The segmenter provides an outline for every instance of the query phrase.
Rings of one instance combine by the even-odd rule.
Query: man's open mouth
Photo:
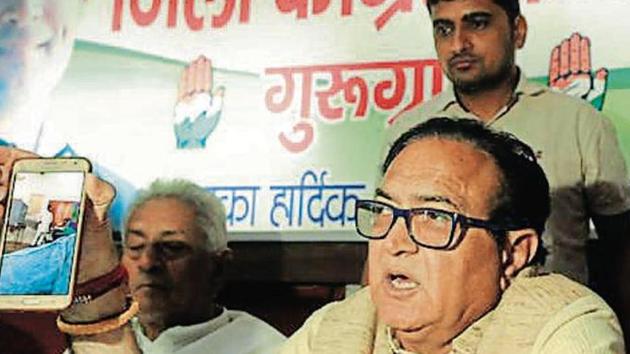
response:
[[[401,290],[406,290],[413,289],[419,286],[419,283],[416,282],[406,276],[402,274],[390,274],[388,277],[390,283],[394,289]]]

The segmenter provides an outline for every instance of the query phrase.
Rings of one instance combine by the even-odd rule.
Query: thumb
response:
[[[210,114],[218,112],[222,110],[225,93],[225,87],[223,86],[219,86],[212,94],[210,104],[208,111]]]
[[[214,90],[212,94],[214,98],[218,96],[223,97],[225,94],[225,87],[223,86],[219,86],[218,88]]]
[[[586,98],[596,109],[601,110],[603,107],[605,95],[606,94],[608,78],[609,74],[607,69],[603,68],[597,70],[594,76],[592,84],[592,90],[587,94]]]
[[[593,80],[593,91],[592,89],[593,96],[598,96],[604,93],[606,90],[608,78],[608,70],[604,68],[600,68],[595,74]]]
[[[93,220],[99,223],[104,223],[107,219],[107,214],[116,194],[114,187],[110,184],[92,174],[86,174],[86,194],[88,199],[87,212],[90,217],[88,220]]]

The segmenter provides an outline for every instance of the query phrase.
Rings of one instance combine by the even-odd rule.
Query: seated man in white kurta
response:
[[[141,191],[132,207],[126,223],[125,239],[122,262],[129,272],[129,283],[134,299],[140,303],[140,311],[133,324],[137,342],[143,353],[185,354],[200,353],[224,353],[237,354],[274,353],[285,337],[268,324],[244,312],[228,310],[215,303],[217,293],[221,286],[226,261],[231,258],[231,252],[227,245],[225,214],[222,204],[216,197],[195,184],[182,180],[156,181],[146,191]]]

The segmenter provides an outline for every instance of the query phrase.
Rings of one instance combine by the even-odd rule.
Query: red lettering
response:
[[[122,23],[122,14],[123,0],[115,0],[114,3],[113,17],[112,26],[112,31],[120,31]]]
[[[321,92],[317,92],[315,93],[318,99],[318,106],[320,114],[325,118],[323,119],[338,120],[343,118],[343,107],[331,107],[329,101],[331,97],[335,95],[343,88],[343,84],[341,74],[342,66],[337,69],[331,68],[332,80],[330,87],[328,90]]]
[[[178,0],[169,0],[168,16],[167,23],[167,27],[175,27],[177,23],[177,16]]]
[[[312,78],[311,72],[305,70],[302,74],[302,89],[301,112],[301,117],[305,117],[305,118],[310,116],[311,102]]]
[[[362,0],[362,1],[366,6],[375,7],[380,5],[385,1],[383,0]]]
[[[194,12],[195,0],[185,0],[185,6],[184,15],[189,28],[194,31],[198,31],[203,29],[203,17],[196,16]]]
[[[268,109],[274,113],[279,113],[285,111],[291,104],[293,100],[295,87],[294,78],[293,80],[294,70],[291,68],[283,68],[279,69],[266,69],[266,75],[275,74],[281,74],[283,77],[285,86],[277,85],[269,88],[265,96],[265,102]],[[274,96],[281,94],[284,90],[284,96],[278,101],[274,100]]]
[[[391,80],[386,80],[378,83],[375,88],[375,96],[374,100],[376,105],[380,108],[386,110],[390,110],[398,106],[402,101],[406,89],[405,74],[402,66],[401,66],[394,69],[394,73],[395,79],[393,83]],[[390,92],[391,96],[386,98],[386,92]]]
[[[375,20],[376,29],[380,31],[391,18],[398,12],[411,12],[412,8],[412,0],[396,0],[396,2],[392,5],[383,13]]]
[[[359,100],[359,103],[355,111],[355,118],[362,119],[366,115],[368,104],[368,87],[364,79],[357,77],[353,77],[348,80],[346,89],[344,91],[344,97],[348,103],[355,103]],[[359,96],[355,92],[355,88],[359,90]]]
[[[217,16],[212,16],[212,28],[219,28],[223,27],[228,23],[232,16],[235,5],[235,0],[226,0],[225,5],[222,12]],[[242,10],[241,13],[242,15]]]
[[[308,10],[307,5],[307,0],[275,0],[276,6],[281,12],[288,13],[288,12],[297,11],[297,18],[299,19],[307,17]]]
[[[197,15],[195,5],[202,2],[196,0],[163,0],[168,3],[166,24],[167,28],[177,28],[179,12],[182,7],[179,3],[183,2],[183,14],[188,28],[193,31],[199,31],[203,29],[205,20],[205,14]],[[152,0],[149,7],[146,5],[149,0],[128,0],[131,13],[132,19],[137,25],[145,27],[153,24],[161,11],[162,0]],[[211,24],[213,28],[224,27],[231,19],[234,13],[237,0],[225,0],[223,9],[221,13],[212,17]],[[112,31],[120,31],[123,23],[123,13],[126,8],[125,0],[113,0]],[[251,0],[240,0],[239,23],[248,23],[250,19],[251,7]],[[292,6],[293,2],[298,0],[277,0],[289,4],[286,6]],[[211,3],[215,0],[205,0],[205,3]],[[320,1],[331,1],[329,0],[317,0]]]
[[[443,74],[441,69],[439,65],[433,65],[432,68],[432,96],[435,96],[443,91]]]
[[[342,0],[342,16],[348,16],[352,14],[352,1],[354,0]]]
[[[314,129],[312,124],[310,121],[302,119],[302,120],[293,126],[291,135],[288,135],[283,132],[279,134],[278,138],[280,142],[289,152],[293,153],[297,153],[301,152],[305,150],[310,146],[314,139]]]
[[[226,0],[222,12],[218,15],[212,17],[212,28],[222,28],[229,22],[232,17],[234,11],[235,5],[235,0]],[[251,0],[241,0],[240,7],[239,22],[244,23],[249,22],[250,14],[250,4]]]
[[[249,22],[250,14],[250,4],[251,0],[241,0],[241,4],[239,21],[242,23],[247,23]]]
[[[330,1],[331,0],[313,0],[313,14],[317,15],[323,12],[328,8]]]
[[[147,26],[153,23],[158,16],[161,4],[161,0],[152,0],[152,5],[148,11],[143,11],[140,7],[139,0],[131,0],[130,4],[131,14],[135,22],[140,26]]]

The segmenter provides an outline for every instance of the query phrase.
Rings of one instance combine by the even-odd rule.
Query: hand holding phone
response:
[[[109,272],[119,265],[118,255],[113,243],[111,229],[108,219],[108,209],[115,196],[115,190],[110,184],[89,173],[85,177],[85,216],[83,220],[83,236],[81,242],[81,251],[78,257],[79,264],[76,278],[78,283],[86,282]],[[120,313],[127,308],[126,291],[125,286],[119,286],[100,297],[86,304],[79,304],[73,305],[61,312],[60,316],[67,322],[74,323],[96,322]],[[135,344],[135,337],[129,326],[122,331],[107,332],[103,336],[97,335],[73,343],[73,347],[77,352],[85,350],[91,352],[98,348],[123,353],[139,353]],[[8,201],[8,189],[13,163],[21,158],[32,158],[37,156],[31,153],[12,148],[0,147],[0,223]],[[21,307],[11,308],[5,305],[4,310],[29,310],[34,309]],[[46,310],[40,306],[36,310]]]
[[[53,159],[29,158],[18,160],[13,164],[8,192],[7,205],[0,240],[0,309],[41,310],[59,309],[67,307],[71,302],[78,258],[86,199],[85,188],[86,175],[91,169],[90,162],[82,158],[67,158]]]
[[[86,174],[85,187],[86,202],[85,206],[84,229],[79,257],[78,273],[76,277],[76,283],[83,283],[109,272],[119,264],[118,254],[112,239],[112,232],[108,217],[109,208],[115,196],[115,191],[112,185],[91,174]],[[78,322],[89,322],[120,311],[121,307],[125,305],[125,290],[117,291],[114,297],[109,295],[106,305],[101,301],[95,301],[99,304],[71,306],[62,313],[67,320]],[[8,189],[11,178],[13,164],[20,159],[39,157],[32,153],[14,148],[0,147],[0,222],[8,200]],[[2,309],[9,310],[30,310],[34,308],[21,306],[14,308],[5,304]],[[39,306],[34,310],[47,310]],[[64,302],[71,300],[69,295]]]

